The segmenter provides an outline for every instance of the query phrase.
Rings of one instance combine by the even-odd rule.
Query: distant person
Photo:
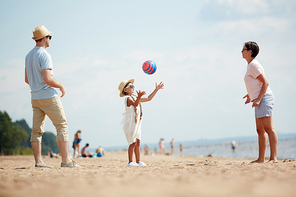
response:
[[[51,158],[60,158],[60,154],[59,153],[55,153],[52,151],[47,151],[47,155]]]
[[[65,96],[65,89],[62,83],[58,82],[53,76],[53,66],[51,56],[46,50],[50,43],[52,36],[49,34],[53,33],[49,31],[42,25],[37,27],[33,31],[33,39],[36,43],[36,45],[27,55],[25,59],[25,82],[30,86],[31,92],[31,102],[33,110],[33,121],[31,139],[30,141],[34,156],[35,162],[35,167],[53,168],[54,167],[44,163],[41,154],[41,148],[42,136],[44,132],[44,127],[46,116],[50,118],[57,131],[57,141],[61,154],[62,160],[61,167],[80,167],[75,162],[70,159],[69,153],[68,130],[68,125],[61,101],[55,88],[58,88],[62,93],[61,97]]]
[[[124,97],[124,101],[125,109],[124,117],[122,121],[123,125],[123,129],[125,133],[127,141],[129,145],[128,152],[128,156],[129,162],[127,166],[146,166],[146,164],[140,161],[140,149],[141,131],[142,115],[142,110],[141,103],[151,101],[158,91],[164,87],[164,85],[161,81],[159,84],[155,84],[156,86],[154,91],[147,97],[142,97],[147,93],[141,90],[135,91],[134,78],[128,81],[124,80],[119,84],[118,89],[120,92],[120,97]],[[136,163],[133,160],[133,153],[135,153]],[[136,91],[137,97],[135,94]]]
[[[144,155],[149,155],[149,147],[150,146],[146,145],[144,147]]]
[[[92,157],[93,155],[88,152],[86,152],[86,148],[90,146],[89,145],[88,143],[82,148],[81,152],[81,156],[84,157]]]
[[[183,156],[183,143],[180,143],[180,155]]]
[[[60,158],[60,154],[58,153],[54,153],[52,150],[50,153],[50,157],[53,158]]]
[[[231,142],[231,146],[234,153],[235,152],[236,146],[236,142],[234,140]]]
[[[171,143],[170,141],[171,149],[171,154],[173,154],[174,150],[174,142],[175,144],[174,139],[172,139]]]
[[[274,128],[272,114],[275,99],[273,94],[269,86],[269,83],[265,75],[264,70],[260,63],[255,59],[259,52],[259,47],[257,43],[249,41],[245,43],[242,51],[242,57],[246,60],[248,64],[246,73],[244,79],[247,91],[247,95],[242,98],[246,98],[245,104],[252,102],[252,107],[255,107],[256,129],[257,129],[259,149],[259,158],[250,163],[260,163],[264,162],[265,158],[265,153],[267,145],[267,137],[265,133],[269,134],[268,135],[270,147],[270,157],[269,162],[277,163],[277,157],[276,159],[278,140],[277,135]]]
[[[159,142],[160,153],[162,153],[160,154],[164,153],[165,149],[164,143],[164,139],[162,137]]]
[[[101,157],[105,155],[104,149],[100,146],[96,149],[96,155],[97,157]]]
[[[74,158],[76,153],[76,149],[78,151],[78,155],[77,157],[81,156],[80,155],[80,143],[82,139],[81,136],[81,130],[79,130],[75,133],[74,137],[73,146],[72,146],[74,150],[73,157]]]

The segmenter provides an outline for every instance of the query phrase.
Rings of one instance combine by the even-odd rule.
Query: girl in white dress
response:
[[[119,84],[118,89],[120,92],[120,97],[124,97],[124,101],[125,109],[124,117],[122,121],[123,127],[129,147],[128,150],[128,160],[129,158],[128,166],[146,166],[146,164],[140,161],[140,149],[141,133],[142,111],[141,103],[150,101],[160,89],[163,89],[165,83],[161,82],[157,85],[154,91],[147,97],[143,97],[147,92],[139,90],[137,92],[136,90],[137,96],[133,93],[135,93],[134,79],[129,80],[124,80]],[[133,154],[135,152],[136,162],[133,162]]]

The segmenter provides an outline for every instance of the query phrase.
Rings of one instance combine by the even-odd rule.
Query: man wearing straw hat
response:
[[[42,25],[37,27],[33,31],[33,38],[36,42],[36,46],[28,53],[25,59],[25,82],[30,86],[31,92],[31,100],[33,111],[33,123],[31,137],[31,144],[35,160],[35,167],[53,168],[54,167],[44,163],[41,156],[41,147],[42,135],[44,132],[44,128],[46,116],[50,118],[57,131],[57,142],[61,153],[62,159],[61,167],[81,167],[71,160],[69,156],[68,133],[68,126],[62,104],[55,88],[58,88],[62,93],[61,97],[65,96],[65,89],[62,83],[59,82],[53,78],[53,66],[51,56],[46,50],[49,45],[52,36],[49,34],[53,33],[49,31]]]

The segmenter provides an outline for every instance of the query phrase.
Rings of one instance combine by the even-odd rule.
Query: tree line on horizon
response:
[[[33,151],[32,151],[30,142],[31,134],[32,129],[28,125],[24,119],[13,122],[6,111],[0,111],[0,155],[33,155]],[[42,136],[42,155],[47,155],[47,153],[52,151],[56,153],[60,153],[56,140],[56,135],[50,132],[45,132]]]

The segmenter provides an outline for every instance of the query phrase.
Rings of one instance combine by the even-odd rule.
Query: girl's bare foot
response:
[[[278,163],[278,161],[276,160],[270,160],[266,163]]]

